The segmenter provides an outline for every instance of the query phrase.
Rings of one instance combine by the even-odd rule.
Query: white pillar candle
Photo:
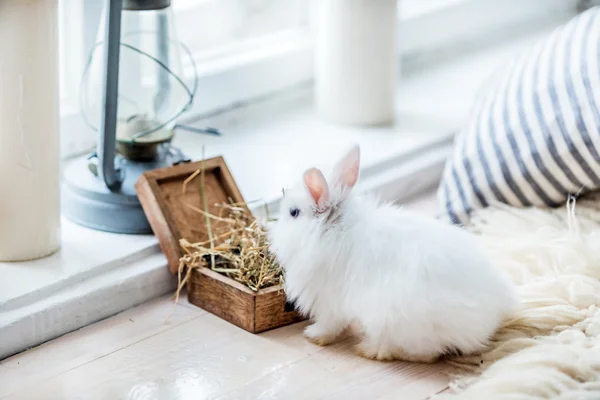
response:
[[[313,4],[317,7],[315,17],[315,101],[317,110],[325,117],[336,122],[360,125],[379,125],[393,122],[395,113],[395,97],[398,72],[397,31],[397,0],[317,0]]]
[[[60,246],[59,133],[58,39],[57,24],[57,0],[0,0],[0,261],[20,261],[44,257],[56,251]]]

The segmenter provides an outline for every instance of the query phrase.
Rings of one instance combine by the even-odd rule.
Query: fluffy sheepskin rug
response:
[[[458,370],[450,393],[446,392],[432,399],[472,399],[483,400],[506,399],[557,399],[568,400],[583,399],[596,400],[600,398],[600,194],[577,200],[570,199],[564,208],[556,209],[519,209],[499,205],[480,211],[467,228],[478,234],[493,258],[517,285],[523,308],[498,331],[487,351],[479,356],[453,358],[448,361]]]

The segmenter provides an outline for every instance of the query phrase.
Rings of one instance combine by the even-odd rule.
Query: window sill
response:
[[[437,184],[446,158],[451,150],[454,133],[464,121],[481,84],[500,62],[553,27],[485,50],[466,55],[405,77],[400,85],[397,122],[393,127],[363,128],[341,126],[328,123],[316,115],[311,105],[311,91],[309,87],[198,121],[199,126],[217,126],[224,132],[221,138],[182,132],[176,135],[175,144],[193,159],[201,159],[203,145],[207,156],[223,155],[246,200],[264,199],[272,211],[276,210],[281,188],[292,179],[298,178],[303,168],[311,164],[326,164],[351,142],[361,143],[363,152],[363,167],[359,190],[378,192],[386,200],[404,201]],[[117,313],[130,307],[174,290],[177,281],[167,272],[166,261],[153,236],[118,235],[88,230],[64,220],[62,250],[56,254],[43,260],[16,264],[0,263],[0,344],[0,359]]]

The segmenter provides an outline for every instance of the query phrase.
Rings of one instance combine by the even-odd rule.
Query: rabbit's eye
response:
[[[299,213],[300,215],[300,210],[296,208],[292,208],[291,210],[290,208],[290,215],[294,218],[298,217]]]

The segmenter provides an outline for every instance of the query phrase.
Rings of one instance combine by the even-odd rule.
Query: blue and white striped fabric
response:
[[[583,193],[600,188],[600,7],[594,7],[579,15],[555,31],[547,38],[514,60],[483,98],[479,100],[465,129],[456,137],[454,153],[447,163],[438,192],[439,216],[457,224],[466,224],[472,211],[498,202],[520,207],[527,206],[553,207],[563,205],[571,194]]]

